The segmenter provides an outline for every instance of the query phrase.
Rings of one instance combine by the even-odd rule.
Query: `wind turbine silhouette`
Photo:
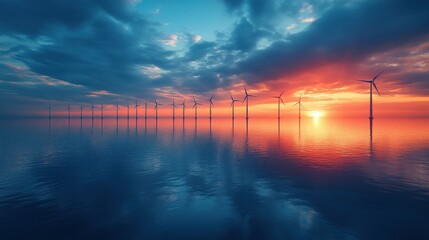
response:
[[[84,118],[83,117],[83,106],[81,103],[80,108],[80,119]]]
[[[186,103],[185,105],[186,98],[182,101],[184,102],[180,104],[178,104],[182,106],[182,118],[185,119],[185,113]]]
[[[101,112],[101,119],[105,118],[104,117],[104,107],[102,103],[100,108]]]
[[[281,117],[280,112],[280,102],[284,103],[282,104],[285,105],[285,103],[283,101],[282,96],[285,91],[284,89],[279,96],[275,96],[274,98],[277,98],[278,102],[278,119],[282,118]]]
[[[248,114],[248,103],[249,97],[255,97],[255,96],[248,94],[247,90],[244,84],[243,83],[243,87],[245,92],[245,96],[242,102],[242,104],[245,100],[246,102],[246,119],[249,119]]]
[[[129,112],[130,108],[129,101],[127,103],[127,119],[129,119]]]
[[[116,119],[120,118],[119,117],[119,108],[120,108],[117,102],[115,106],[116,108]]]
[[[299,101],[294,104],[293,106],[297,105],[298,103],[299,107],[299,119],[301,119],[301,107],[303,107],[302,103],[301,105],[301,101],[302,93],[299,98]]]
[[[135,117],[137,120],[138,116],[138,107],[140,106],[137,101],[136,99],[135,104],[135,108],[134,106],[135,110]]]
[[[195,110],[195,118],[196,120],[198,116],[197,115],[197,109],[198,105],[202,105],[199,103],[198,104],[195,98],[193,98],[194,102],[194,104],[192,108],[196,109]]]
[[[238,101],[239,101],[239,100],[232,98],[234,97],[230,94],[231,99],[231,103],[230,107],[232,108],[232,119],[236,118],[235,117],[235,112],[234,105],[235,107],[234,103]]]
[[[368,83],[370,84],[370,114],[369,119],[372,120],[373,118],[373,112],[372,95],[372,87],[374,86],[378,94],[379,95],[380,95],[379,91],[375,83],[375,81],[383,72],[383,71],[378,74],[371,80],[356,80],[358,81]]]
[[[175,101],[173,98],[173,102],[174,103],[170,104],[172,106],[173,112],[172,118],[175,119],[175,108],[177,108],[176,104],[175,106]]]
[[[91,104],[92,120],[93,118],[94,120],[94,108],[95,110],[94,104]]]
[[[158,106],[163,104],[158,103],[156,99],[155,100],[155,107],[154,108],[156,112],[156,119],[158,119]]]
[[[68,119],[70,119],[71,115],[70,113],[71,109],[70,105],[69,103],[67,108],[68,112]]]
[[[210,102],[209,106],[210,108],[210,112],[209,119],[212,119],[212,107],[214,107],[213,100],[213,95],[212,95],[209,100],[206,100]]]
[[[147,102],[146,98],[144,102],[145,110],[145,119],[147,119]]]
[[[51,119],[51,104],[49,104],[48,107],[48,118]]]

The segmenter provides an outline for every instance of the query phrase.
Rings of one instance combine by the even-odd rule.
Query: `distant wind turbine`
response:
[[[195,98],[193,98],[194,102],[194,104],[192,108],[196,109],[195,110],[195,118],[196,120],[198,116],[197,113],[197,109],[198,105],[202,105],[201,104],[197,102]]]
[[[71,109],[70,105],[69,103],[67,108],[68,112],[68,117],[70,120],[71,114],[70,113]]]
[[[235,111],[234,107],[235,109],[234,103],[240,100],[234,99],[232,95],[230,95],[231,99],[231,103],[230,107],[232,108],[232,119],[236,118],[235,117]]]
[[[373,118],[373,114],[372,97],[372,87],[374,86],[378,94],[379,95],[380,95],[379,91],[375,83],[375,80],[383,73],[381,72],[375,76],[372,80],[356,80],[358,81],[368,83],[370,84],[370,114],[369,119],[372,120]]]
[[[209,106],[210,110],[209,120],[210,119],[212,119],[212,107],[214,107],[213,100],[213,95],[212,95],[209,100],[206,100],[210,102]]]
[[[155,101],[155,107],[154,108],[156,112],[156,119],[158,119],[158,106],[163,104],[158,103],[156,99]]]
[[[135,111],[135,117],[137,120],[138,116],[138,107],[140,106],[136,100],[135,102],[135,107],[134,105]]]
[[[48,107],[48,118],[51,119],[51,104],[49,104]]]
[[[94,120],[94,108],[95,110],[94,104],[91,104],[92,120],[93,118]]]
[[[117,102],[115,106],[116,108],[116,119],[120,118],[119,117],[119,110],[120,108]]]
[[[294,106],[298,104],[299,108],[299,119],[301,119],[301,107],[303,107],[302,103],[301,105],[301,101],[302,93],[299,98],[299,101],[294,104],[293,106]]]
[[[101,119],[105,118],[104,117],[104,107],[102,103],[100,108],[101,112]]]
[[[147,101],[146,98],[144,102],[145,110],[145,116],[144,116],[146,120],[147,118]]]
[[[178,104],[182,106],[182,117],[184,120],[185,116],[185,112],[186,104],[185,105],[186,98],[182,101],[184,102],[180,104]]]
[[[81,103],[80,108],[80,117],[82,120],[83,116],[83,106]]]
[[[127,119],[129,119],[129,115],[130,111],[129,113],[130,107],[129,102],[127,102]]]
[[[278,102],[278,119],[282,118],[281,117],[280,112],[280,102],[284,103],[282,104],[285,105],[285,103],[283,101],[282,96],[285,91],[284,89],[279,96],[275,96],[274,98],[277,98]]]
[[[172,107],[173,112],[172,117],[174,120],[175,118],[175,109],[178,107],[175,105],[175,101],[173,98],[173,103],[169,105],[173,106]]]
[[[248,112],[248,103],[249,97],[255,97],[255,96],[248,94],[247,90],[244,84],[243,83],[243,87],[245,92],[245,96],[242,102],[242,104],[245,100],[246,102],[246,119],[249,119]]]

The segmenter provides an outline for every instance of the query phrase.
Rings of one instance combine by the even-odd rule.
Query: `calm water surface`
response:
[[[251,119],[247,126],[244,119],[236,119],[234,124],[228,119],[199,119],[197,123],[192,119],[175,119],[146,120],[108,119],[82,119],[52,119],[50,123],[47,119],[0,120],[0,239],[429,239],[429,119],[374,119],[372,139],[367,118],[358,120],[321,118],[304,120],[284,119],[279,125],[277,120]]]

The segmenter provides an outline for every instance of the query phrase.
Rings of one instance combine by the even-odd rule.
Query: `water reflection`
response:
[[[106,118],[94,120],[85,118],[79,122],[64,119],[40,120],[3,121],[1,125],[0,146],[0,218],[2,239],[87,239],[92,238],[115,239],[338,239],[423,238],[429,234],[425,222],[429,209],[429,167],[428,126],[426,120],[377,120],[377,126],[370,122],[369,137],[367,120],[333,119],[303,119],[299,121],[270,119],[195,119],[191,121],[182,120],[182,130],[176,129],[176,123],[170,119],[119,120]],[[136,137],[127,137],[134,126]],[[144,134],[138,134],[138,129],[144,126]]]

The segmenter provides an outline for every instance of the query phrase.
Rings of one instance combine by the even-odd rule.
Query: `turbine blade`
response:
[[[280,98],[280,99],[283,104],[284,106],[285,104],[282,98]]]
[[[293,105],[294,106],[295,106],[300,103],[298,102]]]
[[[285,91],[284,89],[279,96],[280,99],[281,97]]]
[[[373,81],[369,80],[355,80],[358,81],[367,83],[371,83]]]
[[[376,82],[372,82],[372,83],[376,90],[378,94],[379,95],[380,95],[379,91],[375,83]]]
[[[384,72],[382,71],[374,77],[372,81],[374,81]]]

